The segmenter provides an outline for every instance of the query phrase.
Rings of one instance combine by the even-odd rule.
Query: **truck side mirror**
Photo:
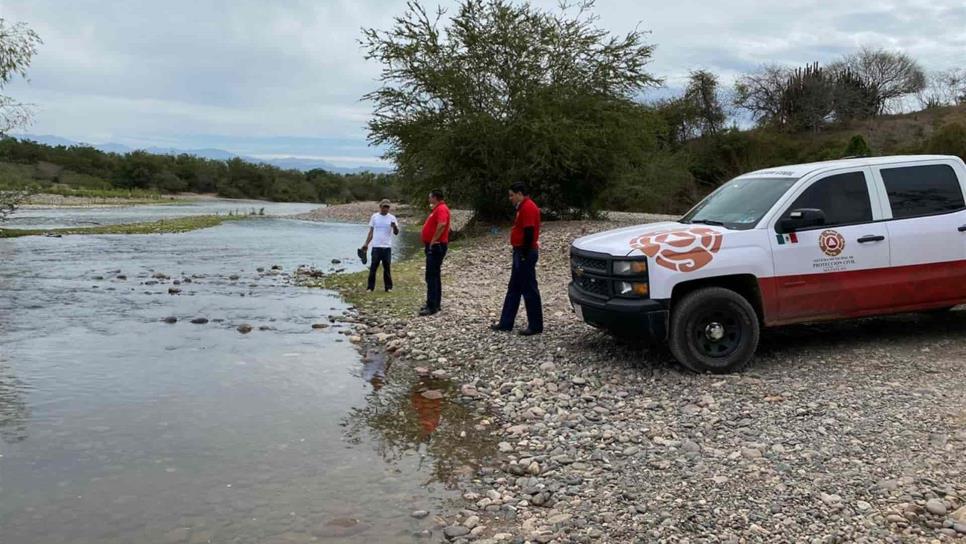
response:
[[[817,227],[825,225],[825,213],[820,209],[810,208],[794,209],[785,217],[780,220],[779,227],[782,233],[789,233],[813,227]]]

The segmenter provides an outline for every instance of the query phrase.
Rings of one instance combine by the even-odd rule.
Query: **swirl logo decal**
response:
[[[657,265],[679,272],[690,272],[698,270],[708,265],[722,246],[722,234],[708,227],[693,227],[686,228],[655,232],[639,236],[630,241],[631,248],[635,249],[654,259]]]
[[[832,230],[825,230],[819,236],[819,245],[821,250],[828,256],[833,257],[840,255],[844,251],[846,243],[845,239],[839,232]]]

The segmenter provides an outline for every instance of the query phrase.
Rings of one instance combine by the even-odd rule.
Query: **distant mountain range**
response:
[[[223,161],[238,158],[252,163],[273,165],[279,168],[305,171],[320,169],[335,173],[346,174],[365,172],[380,173],[387,173],[392,171],[391,167],[373,166],[345,167],[337,166],[325,160],[294,157],[284,157],[265,159],[236,154],[225,150],[213,148],[191,149],[165,148],[155,146],[139,149],[116,143],[87,144],[52,135],[42,135],[25,134],[13,136],[22,140],[28,140],[51,146],[68,146],[89,145],[103,152],[125,154],[138,150],[161,155],[174,155],[187,154],[207,159]]]

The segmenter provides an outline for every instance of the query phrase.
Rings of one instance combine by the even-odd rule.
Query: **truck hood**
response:
[[[627,256],[637,251],[631,245],[631,241],[644,235],[696,227],[713,230],[722,234],[728,232],[727,229],[712,226],[687,224],[672,221],[668,222],[650,223],[606,231],[579,238],[573,242],[573,246],[582,250],[608,254],[614,256]]]

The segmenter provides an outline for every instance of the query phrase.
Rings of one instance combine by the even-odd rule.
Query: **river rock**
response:
[[[429,390],[421,392],[421,396],[429,400],[437,400],[442,399],[444,395],[441,391],[437,390]]]
[[[451,540],[457,538],[464,536],[470,533],[470,529],[464,526],[460,525],[453,525],[445,527],[443,531],[446,538]]]
[[[316,529],[311,532],[314,536],[325,538],[344,538],[364,532],[368,527],[359,520],[354,518],[341,517],[331,519],[319,525]]]
[[[416,510],[411,513],[411,517],[418,519],[422,519],[426,517],[431,513],[425,510]]]
[[[938,516],[943,516],[947,513],[947,509],[946,505],[942,500],[933,498],[928,500],[925,506],[926,510],[931,513]]]
[[[325,329],[329,327],[329,325],[324,323],[315,323],[311,325],[312,329]]]
[[[168,294],[173,295],[179,294],[183,291],[179,288],[171,287],[168,290]]]
[[[242,334],[247,334],[253,330],[252,326],[248,324],[242,324],[237,327],[237,331]]]
[[[178,319],[173,316],[169,316],[162,319],[163,322],[168,324],[172,324],[177,323]]]
[[[204,324],[208,323],[209,320],[207,318],[199,317],[197,318],[193,318],[190,322],[194,324]]]

